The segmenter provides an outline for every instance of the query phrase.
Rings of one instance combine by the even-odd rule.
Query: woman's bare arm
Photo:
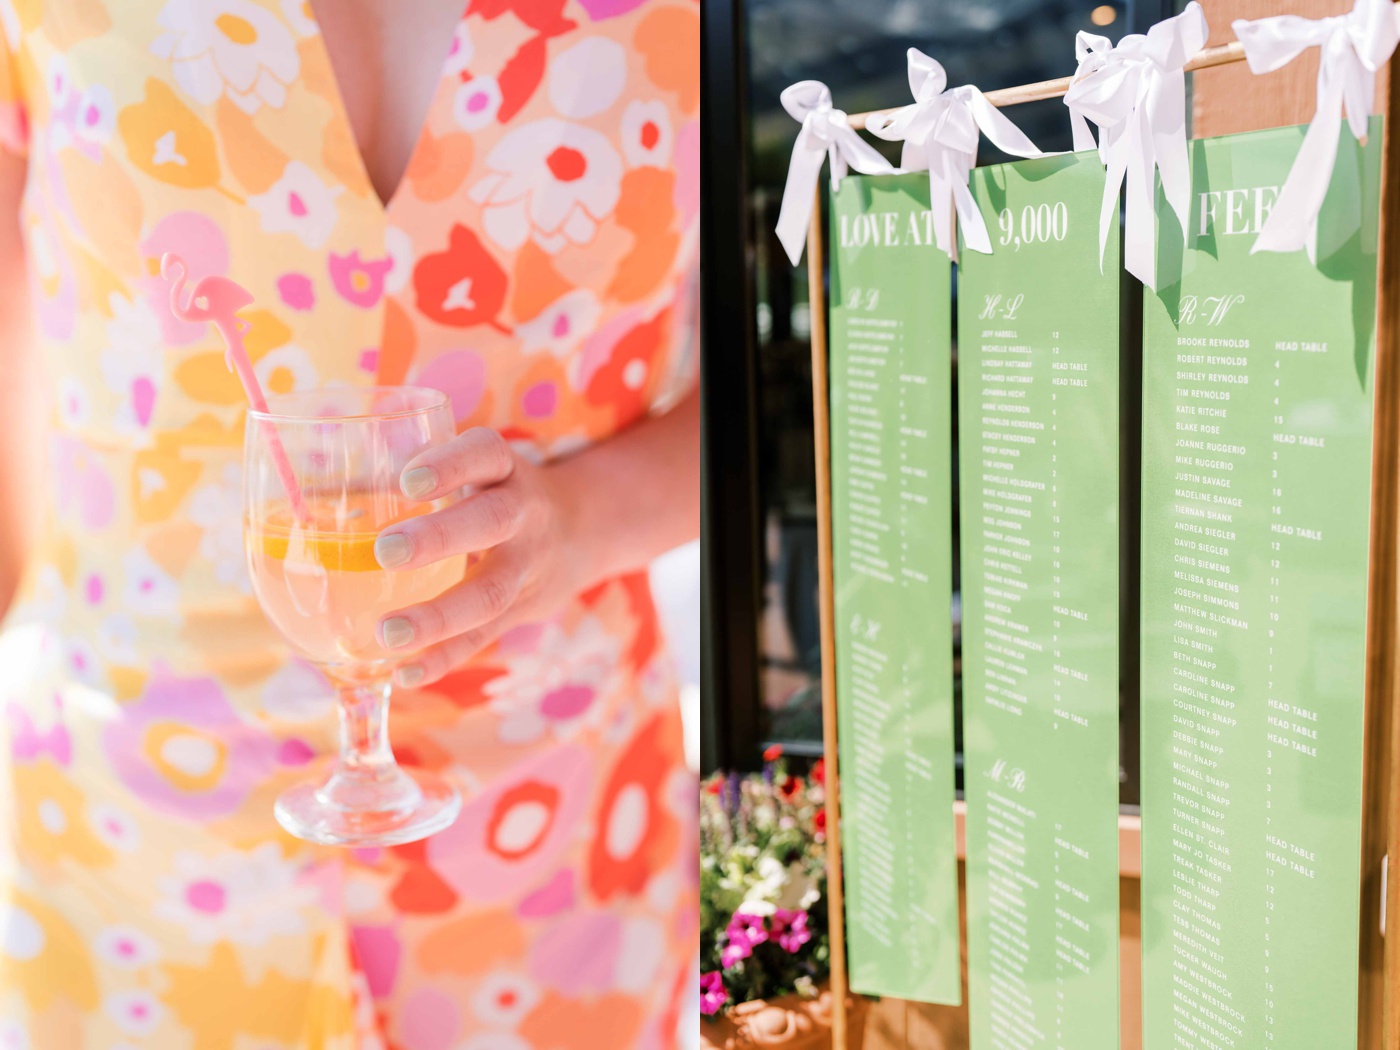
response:
[[[25,178],[25,161],[11,154],[0,152],[0,370],[0,474],[0,610],[9,607],[32,533],[39,501],[35,494],[43,452],[41,439],[42,399],[39,390],[39,364],[30,322],[30,309],[19,213]]]

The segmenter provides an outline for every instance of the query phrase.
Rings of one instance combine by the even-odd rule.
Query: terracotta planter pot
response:
[[[727,1012],[700,1021],[700,1043],[702,1050],[747,1050],[758,1047],[779,1047],[783,1050],[824,1050],[831,1047],[831,1017],[833,1002],[829,991],[824,985],[815,999],[807,1000],[795,995],[782,996],[770,1001],[759,1000],[738,1004]],[[848,1050],[860,1050],[863,1014],[868,1004],[862,996],[852,996],[847,999]]]

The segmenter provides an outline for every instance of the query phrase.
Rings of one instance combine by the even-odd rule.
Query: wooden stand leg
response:
[[[826,849],[831,978],[830,987],[833,1000],[832,1041],[834,1050],[847,1048],[845,925],[842,873],[837,726],[831,514],[831,489],[826,306],[822,230],[822,195],[819,182],[808,234],[807,252],[818,531],[819,608],[824,765],[825,769]]]

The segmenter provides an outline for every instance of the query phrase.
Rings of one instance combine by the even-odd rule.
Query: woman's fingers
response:
[[[388,528],[377,537],[374,548],[375,558],[382,568],[394,570],[410,569],[429,564],[450,556],[482,551],[506,542],[519,532],[525,518],[525,502],[517,486],[508,483],[487,488],[441,510],[407,519]]]
[[[467,578],[435,599],[390,614],[380,621],[380,639],[385,648],[391,650],[422,649],[481,627],[504,615],[520,595],[526,577],[526,560],[508,544],[498,548],[470,571]]]
[[[405,688],[414,688],[427,685],[437,681],[497,640],[512,626],[512,616],[499,618],[432,646],[417,654],[413,661],[402,666],[394,673],[397,684]]]
[[[482,487],[499,484],[511,475],[515,460],[508,444],[497,431],[483,427],[476,427],[464,431],[451,440],[424,450],[407,464],[401,475],[400,486],[405,496],[416,501],[427,501],[441,497],[465,486]]]

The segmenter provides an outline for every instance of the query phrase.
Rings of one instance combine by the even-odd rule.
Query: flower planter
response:
[[[700,1044],[702,1050],[747,1050],[760,1047],[779,1047],[783,1050],[826,1050],[831,1047],[831,1016],[833,1004],[830,991],[824,985],[815,999],[804,999],[796,995],[781,996],[770,1001],[758,1000],[738,1004],[728,1011],[709,1018],[701,1017]],[[863,1032],[863,1016],[869,1002],[860,996],[849,996],[847,1002],[848,1050],[860,1050]]]

